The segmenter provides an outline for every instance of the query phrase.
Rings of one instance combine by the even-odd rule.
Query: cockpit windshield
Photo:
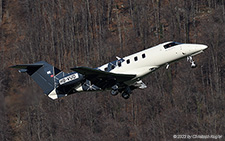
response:
[[[172,42],[170,43],[169,43],[165,45],[164,46],[165,49],[178,45],[183,43],[176,42]]]
[[[122,58],[119,58],[121,59],[108,63],[108,64],[106,68],[104,70],[109,72],[110,71],[114,69],[114,68],[118,66],[121,67],[122,63],[122,62],[126,61]]]

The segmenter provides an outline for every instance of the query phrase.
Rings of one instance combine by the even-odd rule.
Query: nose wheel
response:
[[[192,57],[193,56],[188,56],[187,58],[187,62],[188,60],[191,64],[191,68],[196,68],[197,66]]]
[[[191,63],[191,68],[196,68],[197,66],[194,61]]]

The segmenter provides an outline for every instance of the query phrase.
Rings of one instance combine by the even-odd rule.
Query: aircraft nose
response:
[[[207,45],[199,44],[190,44],[187,46],[183,46],[182,49],[182,53],[183,55],[192,54],[196,53],[201,52],[209,47]]]
[[[204,50],[208,48],[208,46],[206,45],[199,45],[196,47],[200,50]]]

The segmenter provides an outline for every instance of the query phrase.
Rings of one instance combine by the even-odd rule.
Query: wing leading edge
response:
[[[86,79],[90,80],[92,83],[99,87],[103,89],[111,87],[118,83],[122,83],[129,80],[133,79],[136,75],[119,74],[108,72],[103,71],[91,68],[85,67],[75,67],[70,69],[84,75]]]

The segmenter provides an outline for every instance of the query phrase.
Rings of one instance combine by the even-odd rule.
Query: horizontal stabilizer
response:
[[[24,69],[26,69],[30,67],[37,68],[39,68],[43,66],[43,64],[21,64],[23,65],[18,65],[10,66],[10,68]]]
[[[12,68],[20,69],[19,72],[26,72],[30,75],[31,75],[44,65],[44,62],[41,61],[33,64],[23,64],[11,66],[9,67]]]

